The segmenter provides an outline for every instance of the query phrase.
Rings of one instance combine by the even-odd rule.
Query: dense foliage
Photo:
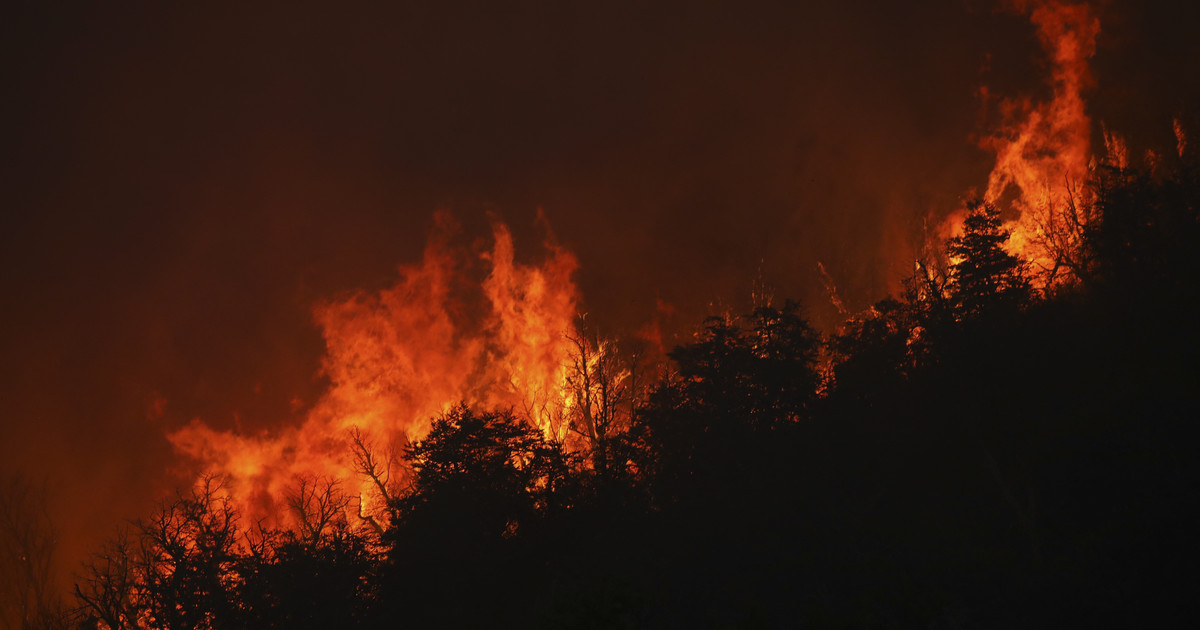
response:
[[[391,522],[381,536],[347,521],[336,482],[306,486],[298,531],[242,533],[238,517],[210,486],[171,502],[100,553],[78,591],[80,624],[90,627],[223,628],[529,627],[536,628],[872,627],[954,628],[1169,627],[1195,615],[1200,497],[1194,448],[1200,416],[1195,294],[1200,272],[1200,184],[1194,167],[1169,176],[1106,170],[1094,184],[1095,221],[1084,227],[1074,282],[1040,294],[1031,289],[1025,264],[1004,252],[1005,234],[995,207],[977,204],[948,248],[950,264],[942,276],[924,264],[904,295],[883,300],[825,340],[810,328],[795,303],[707,321],[693,342],[672,351],[673,371],[642,396],[599,397],[582,408],[574,446],[552,443],[510,411],[455,407],[404,453],[410,485],[390,502]],[[574,375],[585,391],[621,391],[615,371]]]

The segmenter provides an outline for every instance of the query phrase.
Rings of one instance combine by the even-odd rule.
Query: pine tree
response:
[[[969,206],[969,213],[964,222],[963,235],[950,239],[947,250],[951,260],[949,291],[952,303],[960,318],[972,318],[991,311],[1014,308],[1027,300],[1031,290],[1024,262],[1005,251],[1004,246],[1011,234],[1002,228],[998,209],[990,203],[975,202]]]

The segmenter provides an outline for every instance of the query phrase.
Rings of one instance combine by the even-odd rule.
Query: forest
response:
[[[1197,615],[1196,531],[1200,531],[1196,437],[1200,408],[1196,314],[1200,269],[1200,165],[1186,160],[1171,172],[1098,166],[1040,233],[1053,264],[1033,264],[1008,253],[1002,212],[989,203],[970,204],[961,235],[947,240],[942,256],[918,262],[902,293],[885,298],[827,335],[815,331],[796,302],[762,303],[748,313],[709,318],[691,342],[672,349],[664,371],[649,369],[621,345],[580,329],[570,383],[575,395],[567,439],[551,441],[518,410],[458,405],[434,420],[428,435],[391,454],[355,434],[349,456],[388,501],[382,517],[365,516],[337,478],[300,479],[289,500],[294,526],[278,528],[248,521],[221,493],[222,479],[213,476],[161,503],[157,512],[121,530],[93,555],[70,597],[54,602],[26,590],[26,617],[12,627],[191,628],[974,628],[1173,627]]]

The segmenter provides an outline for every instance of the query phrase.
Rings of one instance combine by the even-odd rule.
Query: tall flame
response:
[[[355,470],[349,437],[355,429],[363,440],[387,451],[426,434],[430,418],[459,402],[511,408],[524,413],[550,437],[561,438],[565,430],[562,422],[571,334],[577,311],[578,293],[572,277],[578,263],[573,255],[547,238],[545,260],[538,266],[515,262],[513,238],[503,223],[494,222],[492,250],[473,258],[450,246],[451,218],[441,212],[421,264],[400,266],[398,282],[379,292],[358,292],[317,305],[314,313],[327,345],[321,369],[332,385],[301,423],[259,436],[218,430],[197,419],[167,436],[177,451],[201,463],[204,475],[220,475],[233,503],[252,521],[286,526],[286,501],[299,479],[338,479],[346,496],[360,497],[359,511],[378,509],[379,488]]]
[[[1035,103],[1031,98],[1006,99],[999,103],[1004,119],[998,130],[981,141],[981,146],[996,153],[996,162],[989,176],[984,201],[1015,210],[1018,217],[1005,226],[1012,234],[1007,248],[1044,271],[1055,267],[1055,253],[1048,251],[1047,226],[1054,222],[1051,213],[1060,212],[1072,201],[1073,187],[1086,177],[1092,160],[1091,141],[1092,124],[1085,107],[1084,92],[1093,84],[1089,63],[1095,52],[1101,24],[1087,4],[1047,1],[1017,0],[1016,9],[1028,14],[1052,66],[1050,81],[1052,92],[1050,100]],[[1111,156],[1122,159],[1126,149],[1118,137],[1105,134]],[[962,214],[957,214],[947,222],[951,231],[961,230]]]

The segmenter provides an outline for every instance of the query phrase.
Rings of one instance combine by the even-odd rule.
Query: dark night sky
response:
[[[919,3],[759,2],[393,2],[372,6],[295,2],[217,5],[30,2],[4,13],[2,118],[0,351],[0,463],[50,481],[70,554],[92,544],[163,488],[170,455],[162,432],[195,415],[226,427],[235,411],[252,427],[290,416],[290,399],[315,400],[321,340],[309,317],[312,303],[346,290],[387,286],[398,263],[418,260],[435,209],[447,208],[474,233],[484,235],[489,210],[510,224],[526,257],[538,253],[537,208],[582,263],[578,278],[589,312],[616,335],[650,320],[658,298],[674,306],[680,327],[698,323],[714,302],[741,306],[760,272],[780,296],[799,297],[820,325],[837,323],[815,268],[822,261],[852,308],[882,298],[902,275],[925,216],[942,216],[987,179],[990,157],[971,142],[987,123],[976,96],[979,86],[1011,96],[1044,93],[1046,65],[1026,18],[978,0],[941,0]],[[1171,116],[1196,114],[1199,10],[1114,0],[1100,4],[1102,31],[1089,106],[1093,118],[1130,137],[1132,149],[1173,146]],[[157,395],[170,401],[165,419],[148,419],[146,405]]]

